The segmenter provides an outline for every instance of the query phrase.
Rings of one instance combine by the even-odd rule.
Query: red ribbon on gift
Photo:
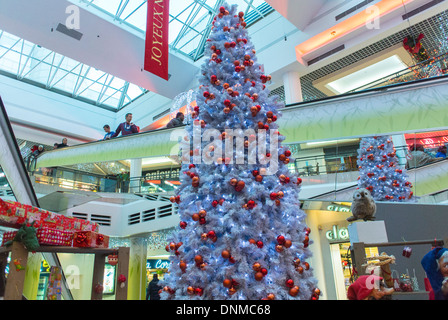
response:
[[[97,237],[96,242],[97,245],[99,245],[103,244],[104,240],[104,236],[101,234],[100,233]]]
[[[75,239],[73,240],[77,242],[76,243],[80,245],[87,244],[87,238],[86,234],[82,233],[77,233]]]

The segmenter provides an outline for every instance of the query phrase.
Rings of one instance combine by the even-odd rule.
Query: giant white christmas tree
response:
[[[309,263],[309,228],[304,224],[305,214],[300,208],[298,197],[301,179],[289,172],[287,165],[291,159],[291,152],[281,144],[285,138],[279,134],[276,122],[281,104],[271,97],[265,83],[270,80],[257,62],[256,53],[245,28],[244,13],[237,11],[237,6],[224,3],[214,20],[211,34],[206,46],[206,61],[201,68],[200,85],[196,98],[197,104],[192,114],[194,121],[187,129],[181,144],[183,159],[181,174],[181,186],[170,200],[178,203],[181,222],[177,231],[167,245],[166,250],[172,253],[169,272],[163,282],[162,299],[247,299],[251,300],[268,299],[318,299],[320,294]]]
[[[364,188],[370,191],[373,197],[377,201],[409,201],[413,200],[412,184],[408,180],[406,169],[399,166],[398,159],[391,136],[375,136],[361,139],[357,162],[359,170],[358,188]]]

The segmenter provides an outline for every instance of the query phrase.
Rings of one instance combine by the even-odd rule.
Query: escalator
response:
[[[13,131],[1,97],[0,98],[0,166],[4,175],[8,182],[11,192],[15,199],[18,202],[36,207],[40,207],[40,204],[32,186],[31,181],[28,175],[24,161],[21,155],[19,147]],[[56,253],[42,253],[44,259],[50,266],[58,266],[62,269],[60,261]],[[63,273],[62,282],[62,296],[64,300],[73,300],[73,297],[68,287],[64,274]]]

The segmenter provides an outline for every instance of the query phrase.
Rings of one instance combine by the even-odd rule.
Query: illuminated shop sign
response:
[[[337,205],[331,205],[327,206],[327,208],[328,211],[341,212],[346,212],[350,213],[351,212],[350,207],[348,207]]]
[[[149,269],[166,269],[169,267],[170,263],[170,261],[169,260],[155,259],[148,259],[146,264],[146,268]]]
[[[339,227],[338,225],[334,225],[332,229],[333,230],[328,230],[326,233],[326,238],[331,241],[339,241],[348,240],[349,238],[349,236],[348,229],[344,227]]]

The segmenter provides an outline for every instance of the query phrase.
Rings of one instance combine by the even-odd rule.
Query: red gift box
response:
[[[7,227],[18,228],[26,222],[29,223],[35,222],[34,226],[37,228],[44,227],[68,231],[90,231],[99,232],[99,225],[86,220],[69,217],[42,209],[37,208],[29,205],[25,205],[18,202],[8,201],[4,201],[0,198],[0,224]]]
[[[88,231],[77,231],[74,233],[73,242],[73,247],[99,248],[108,248],[109,246],[109,236],[104,235],[96,232]]]
[[[68,246],[72,246],[73,232],[71,231],[67,231],[44,227],[37,230],[37,237],[40,245],[45,245]]]
[[[5,246],[7,242],[12,241],[16,235],[17,233],[17,231],[9,231],[4,233],[2,238],[2,242],[1,246]]]
[[[57,229],[51,228],[43,227],[36,230],[36,236],[40,245],[44,245],[67,246],[72,246],[73,235],[73,231],[65,231]],[[2,246],[5,246],[7,242],[13,240],[17,233],[17,231],[10,231],[3,234]]]

